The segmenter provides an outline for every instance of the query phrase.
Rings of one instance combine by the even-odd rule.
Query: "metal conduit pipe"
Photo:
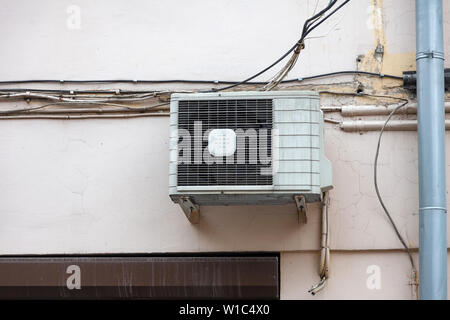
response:
[[[433,300],[447,300],[447,271],[446,200],[445,122],[444,101],[444,56],[443,33],[443,0],[416,0],[416,42],[418,113],[419,188],[419,291],[420,299]]]
[[[141,114],[156,113],[160,113],[164,111],[168,111],[170,109],[161,107],[155,108],[143,108],[131,107],[127,109],[121,108],[94,108],[91,107],[87,108],[72,108],[50,109],[40,109],[27,111],[17,112],[18,113],[13,112],[3,113],[0,110],[0,115],[25,115],[48,114],[62,114],[69,113],[86,114],[95,113],[99,114],[118,113],[130,114],[131,113]]]
[[[396,105],[388,106],[389,107],[370,105],[355,106],[344,106],[340,107],[340,112],[343,117],[362,116],[366,116],[389,115],[396,107]],[[396,111],[396,114],[417,114],[417,103],[411,103]],[[450,114],[450,102],[446,102],[444,106],[445,106],[445,112]]]
[[[0,120],[24,120],[35,119],[58,120],[71,120],[94,119],[126,119],[133,118],[167,116],[171,115],[167,112],[150,112],[152,113],[147,113],[133,114],[129,113],[115,114],[86,114],[82,115],[78,114],[66,115],[58,115],[50,114],[46,115],[40,114],[20,115],[0,116]]]

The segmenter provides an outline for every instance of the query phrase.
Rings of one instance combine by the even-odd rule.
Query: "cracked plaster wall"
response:
[[[189,224],[178,207],[170,202],[168,195],[168,118],[156,117],[128,120],[48,121],[0,121],[0,254],[238,251],[284,251],[317,250],[319,245],[320,213],[318,205],[309,205],[309,220],[307,225],[298,224],[294,205],[267,207],[203,207],[200,225],[194,226]],[[269,64],[296,40],[303,20],[314,8],[316,1],[291,0],[280,2],[258,0],[209,2],[205,0],[175,1],[76,1],[81,10],[81,30],[68,30],[66,25],[68,1],[0,1],[2,6],[0,36],[7,45],[0,53],[1,79],[53,78],[58,79],[103,78],[158,79],[177,78],[240,80]],[[309,41],[290,77],[304,76],[332,71],[361,69],[396,74],[415,67],[414,0],[393,1],[355,0],[339,15],[329,21]],[[373,162],[377,133],[345,133],[332,124],[326,124],[326,154],[333,164],[335,187],[331,194],[330,222],[332,250],[396,249],[401,247],[376,198],[373,186]],[[380,159],[380,189],[402,232],[414,248],[418,244],[416,132],[389,132],[384,136]],[[324,90],[353,92],[361,85],[370,93],[403,95],[398,82],[362,77],[345,76],[318,80],[313,83]],[[375,101],[324,95],[322,105],[374,103]],[[158,88],[187,89],[193,86],[142,86],[124,85],[120,88]],[[384,45],[384,57],[376,57],[373,52],[378,44]],[[450,7],[444,0],[446,29],[450,22]],[[81,88],[119,87],[93,84]],[[307,83],[288,87],[292,89],[308,88]],[[450,46],[446,33],[446,49]]]

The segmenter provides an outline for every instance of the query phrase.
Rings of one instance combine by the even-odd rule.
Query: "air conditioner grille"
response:
[[[191,138],[191,156],[190,163],[178,163],[177,167],[178,171],[177,178],[179,186],[206,186],[255,185],[272,185],[271,165],[272,149],[271,133],[273,124],[273,99],[232,99],[226,100],[218,99],[216,100],[183,100],[178,102],[178,128],[189,131]],[[251,147],[249,138],[245,138],[245,162],[238,163],[236,153],[228,158],[223,158],[221,163],[207,164],[202,157],[200,164],[195,158],[195,136],[196,131],[195,124],[201,122],[201,136],[203,137],[206,131],[213,129],[228,129],[245,131],[249,129],[255,129],[258,133],[267,131],[266,147],[263,153],[270,160],[260,158],[261,139],[257,139],[256,150],[254,144]],[[208,146],[208,141],[200,137],[196,139],[201,142],[201,150],[205,150]],[[257,160],[255,164],[254,158],[255,153]]]

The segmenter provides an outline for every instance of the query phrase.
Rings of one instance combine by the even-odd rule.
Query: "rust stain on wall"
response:
[[[358,70],[388,74],[401,75],[402,71],[411,70],[415,70],[416,66],[415,57],[415,52],[396,53],[394,54],[389,52],[387,45],[385,31],[385,25],[383,15],[383,0],[371,0],[371,6],[367,9],[371,11],[371,17],[369,23],[369,27],[373,28],[374,36],[374,48],[367,53],[358,57]],[[375,91],[379,91],[387,87],[391,87],[398,85],[398,81],[390,79],[379,79],[373,78],[369,79],[365,77],[359,77],[358,79],[364,86]]]
[[[374,48],[364,55],[359,56],[357,61],[358,63],[358,67],[360,70],[372,72],[381,72],[384,53],[386,42],[385,38],[384,25],[382,10],[383,3],[382,0],[371,0],[371,6],[369,6],[368,11],[370,11],[371,15],[368,22],[368,27],[373,30],[375,39]]]

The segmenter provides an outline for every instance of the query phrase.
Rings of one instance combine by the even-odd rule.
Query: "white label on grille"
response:
[[[208,150],[210,154],[216,157],[230,156],[234,154],[236,150],[236,136],[235,132],[231,129],[214,129],[209,133],[208,140]]]

